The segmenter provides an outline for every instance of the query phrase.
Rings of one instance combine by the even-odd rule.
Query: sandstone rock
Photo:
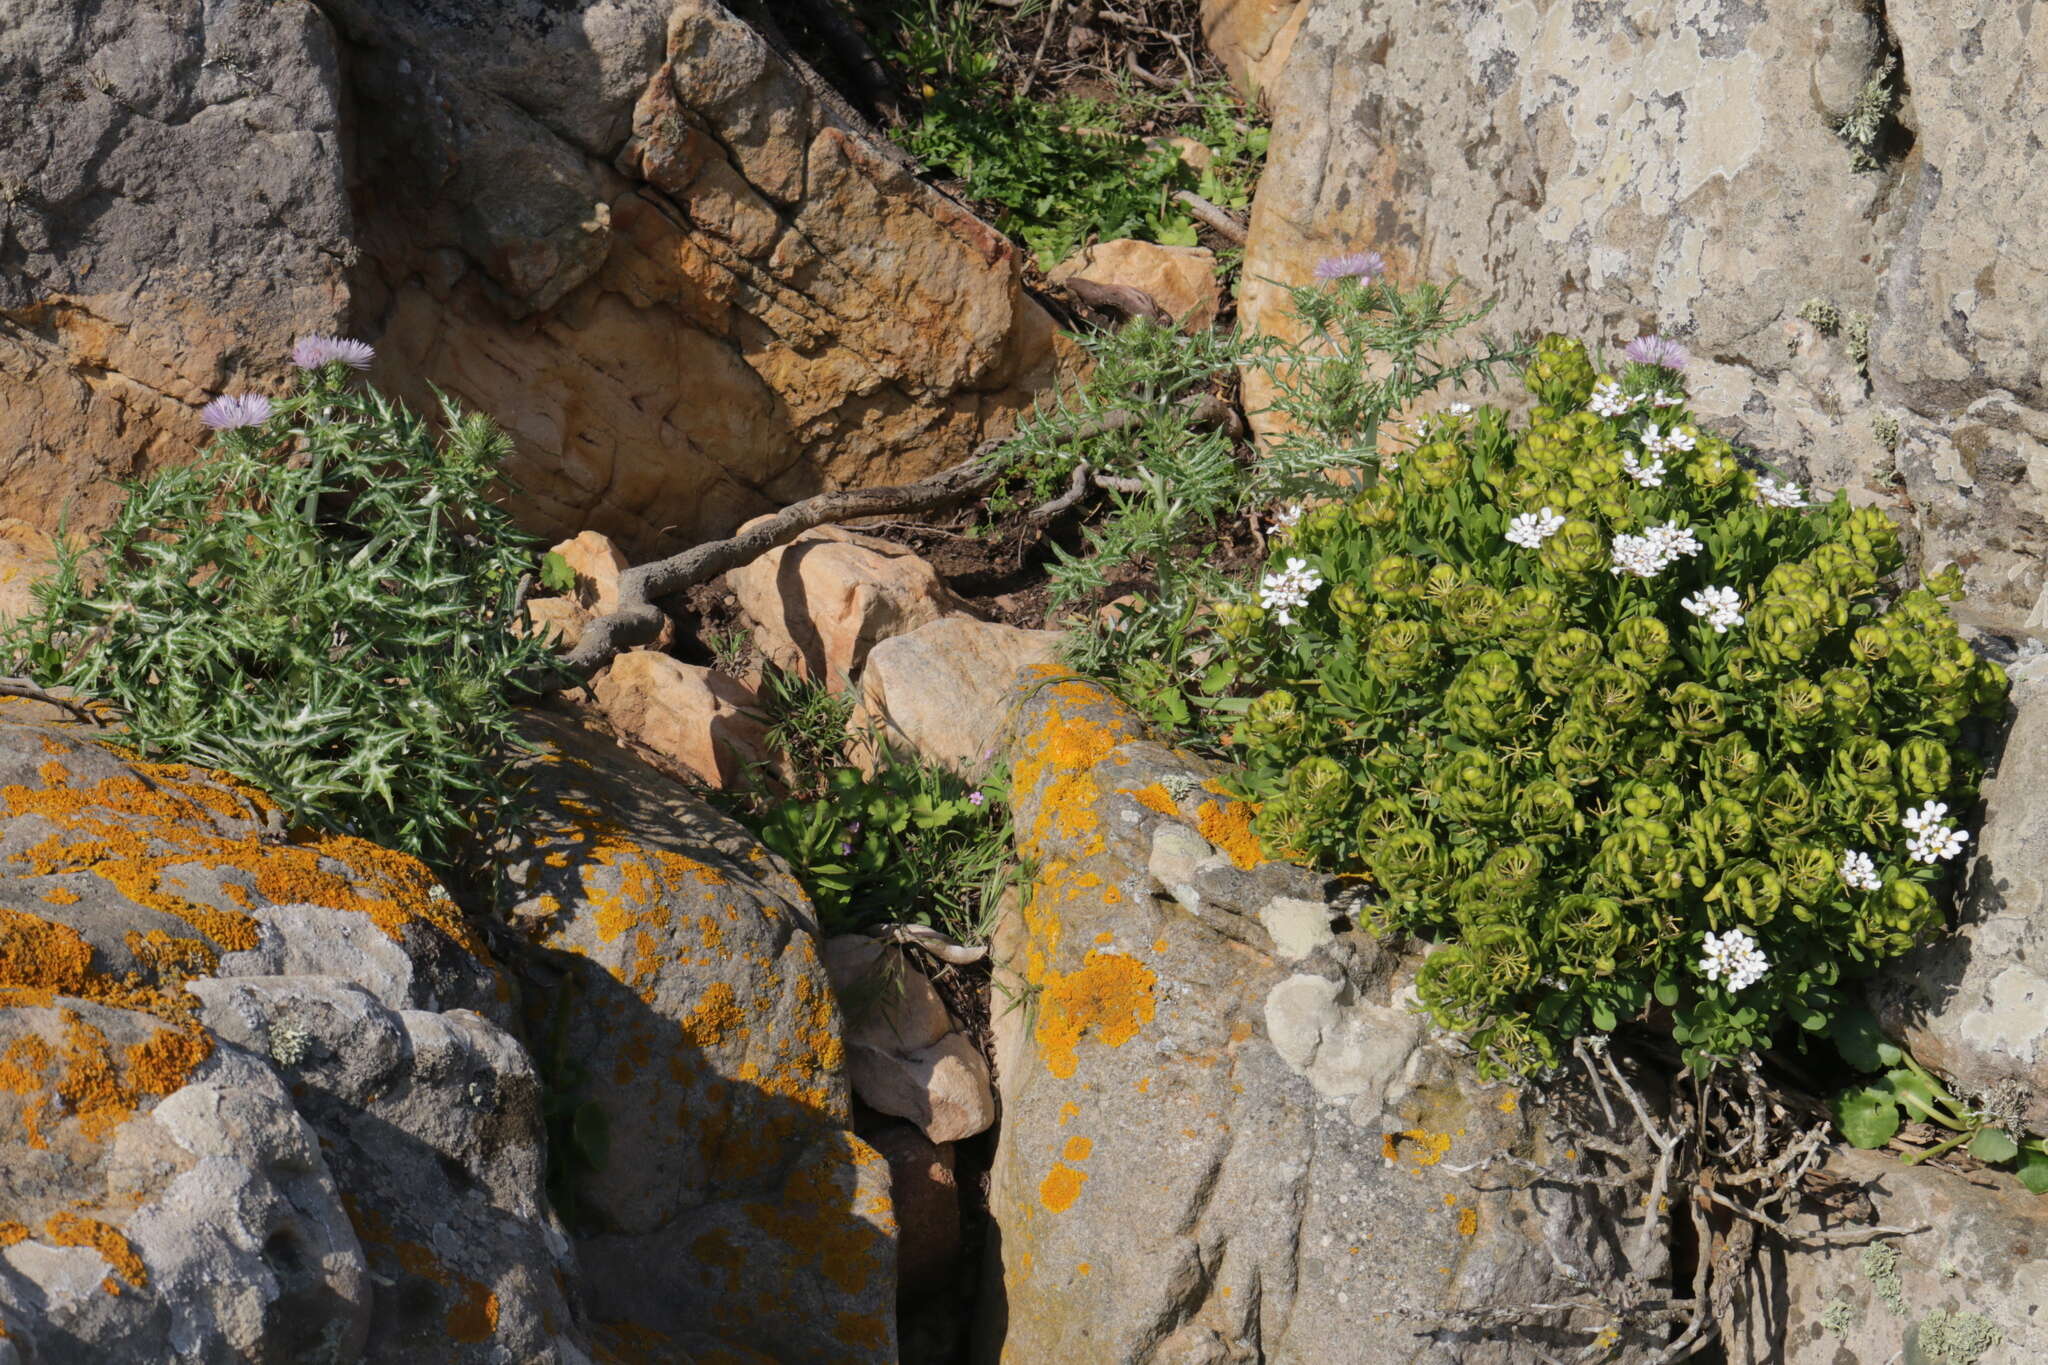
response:
[[[1259,329],[1287,332],[1275,281],[1306,282],[1318,257],[1352,249],[1383,251],[1397,280],[1466,278],[1475,296],[1499,298],[1488,325],[1514,332],[1558,330],[1613,348],[1652,327],[1682,338],[1696,358],[1685,374],[1699,412],[1794,478],[1887,501],[1895,462],[1911,501],[1894,503],[1918,529],[1925,563],[1962,562],[1974,605],[2002,630],[2024,628],[2048,578],[2048,503],[2026,470],[2040,467],[2048,425],[2036,378],[2047,355],[2037,321],[2048,281],[2034,251],[2043,179],[2026,171],[2042,106],[2044,33],[2019,6],[1970,17],[1938,0],[1808,6],[1717,5],[1678,12],[1541,0],[1506,7],[1302,0],[1299,33],[1278,91],[1270,155],[1257,195],[1239,308]],[[1888,56],[1882,15],[1900,48],[1901,154],[1865,171],[1833,127]],[[1813,297],[1832,303],[1846,323],[1832,338],[1798,330],[1797,313]],[[1897,460],[1871,430],[1880,415],[1900,423]],[[1868,323],[1868,383],[1858,371],[1853,332]],[[1245,406],[1256,411],[1267,388],[1250,376]]]
[[[2017,711],[1995,778],[1986,787],[1984,820],[1956,931],[1889,966],[1872,982],[1872,1000],[1890,1031],[1904,1039],[1917,1059],[1950,1077],[1966,1095],[2010,1089],[2033,1131],[2048,1131],[2048,872],[2042,854],[2048,837],[2048,660],[2038,659],[2013,673],[2013,703]]]
[[[556,1083],[609,1134],[608,1157],[573,1177],[583,1289],[594,1318],[621,1334],[644,1333],[673,1355],[697,1335],[778,1361],[893,1362],[895,1266],[888,1163],[852,1133],[841,1023],[804,895],[780,864],[734,824],[605,739],[558,713],[532,717],[528,735],[552,752],[532,762],[537,811],[503,851],[514,915],[534,923],[562,976],[528,994],[531,1027],[544,1065],[561,1067]]]
[[[770,761],[766,724],[757,710],[758,700],[751,688],[727,675],[650,650],[633,650],[619,656],[592,681],[592,689],[609,727],[631,747],[654,758],[657,766],[683,770],[716,789],[743,783],[748,773]]]
[[[317,7],[171,0],[161,5],[115,7],[84,21],[71,0],[27,0],[11,6],[0,53],[0,235],[9,257],[0,277],[0,510],[51,531],[65,517],[81,532],[104,524],[121,498],[114,482],[187,457],[202,433],[197,408],[225,387],[281,375],[295,334],[338,328],[351,302],[343,266],[352,249],[338,124],[341,91],[331,30]]]
[[[0,627],[32,614],[34,609],[33,584],[49,574],[54,567],[55,545],[49,537],[26,522],[15,518],[0,518]]]
[[[561,650],[573,649],[580,641],[582,632],[590,617],[572,597],[545,597],[528,600],[527,610],[534,629],[544,637],[552,636]]]
[[[869,655],[861,679],[861,701],[850,728],[858,731],[872,722],[884,743],[970,776],[986,770],[994,746],[1005,729],[1008,694],[1020,670],[1053,660],[1060,638],[1059,632],[1029,630],[963,617],[946,617],[879,643]]]
[[[960,1199],[952,1144],[935,1144],[909,1123],[891,1120],[875,1124],[863,1135],[890,1164],[892,1198],[899,1226],[899,1294],[906,1298],[951,1292],[958,1286],[962,1245]]]
[[[1278,88],[1296,35],[1309,7],[1303,0],[1201,0],[1200,17],[1202,36],[1210,51],[1224,67],[1241,94],[1269,105]]]
[[[1865,1196],[1846,1216],[1797,1215],[1788,1222],[1795,1234],[1830,1232],[1851,1239],[1845,1246],[1802,1244],[1789,1251],[1774,1246],[1757,1259],[1719,1317],[1730,1365],[1831,1365],[1836,1361],[2023,1362],[2048,1354],[2048,1267],[2036,1253],[2048,1231],[2048,1209],[2007,1177],[1993,1177],[1999,1188],[1985,1188],[1948,1171],[1907,1165],[1879,1152],[1839,1151],[1821,1172]],[[1912,1234],[1880,1239],[1855,1239],[1855,1233],[1877,1226],[1913,1228]]]
[[[842,690],[849,686],[876,644],[965,609],[928,563],[900,545],[834,527],[816,529],[728,574],[727,581],[755,629],[755,645],[769,662]]]
[[[899,949],[860,935],[838,935],[826,943],[826,967],[847,1018],[847,1071],[856,1096],[871,1108],[915,1123],[931,1143],[951,1143],[985,1131],[995,1120],[994,1092],[986,1061],[974,1044],[956,1025],[930,982]]]
[[[1222,299],[1213,253],[1206,248],[1165,246],[1132,239],[1120,239],[1091,245],[1054,267],[1049,278],[1062,283],[1078,278],[1095,283],[1135,288],[1147,294],[1187,331],[1197,332],[1212,326]]]
[[[590,616],[609,614],[618,608],[618,576],[631,566],[629,560],[612,542],[610,538],[597,531],[587,530],[552,546],[550,552],[560,556],[575,575],[576,581],[572,596],[576,604]]]
[[[1397,963],[1355,932],[1332,938],[1292,965],[1243,940],[1269,937],[1258,921],[1278,899],[1315,900],[1317,878],[1262,859],[1247,808],[1220,795],[1209,772],[1145,737],[1135,717],[1094,685],[1047,676],[1020,699],[1013,756],[1020,850],[1040,868],[1030,899],[998,932],[998,994],[1029,995],[1033,1010],[996,1011],[997,1057],[1004,1117],[990,1188],[1005,1314],[984,1324],[977,1359],[1325,1362],[1527,1361],[1540,1343],[1439,1325],[1435,1312],[1548,1301],[1577,1292],[1552,1255],[1595,1286],[1616,1284],[1618,1253],[1640,1211],[1582,1190],[1513,1190],[1477,1168],[1496,1153],[1561,1160],[1572,1139],[1524,1087],[1481,1083],[1465,1063],[1430,1041],[1398,996],[1412,964]],[[1193,835],[1171,866],[1204,911],[1190,914],[1152,876],[1157,828]],[[1589,1318],[1540,1348],[1550,1353],[1602,1326]]]

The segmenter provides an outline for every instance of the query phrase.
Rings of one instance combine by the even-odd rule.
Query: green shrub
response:
[[[508,439],[487,419],[445,401],[439,429],[348,378],[350,366],[368,362],[367,346],[310,337],[296,353],[303,367],[295,393],[274,402],[256,395],[215,401],[203,416],[219,432],[199,460],[133,486],[120,513],[88,553],[73,547],[38,592],[40,608],[0,643],[38,683],[70,687],[116,706],[127,726],[123,739],[152,755],[226,770],[263,788],[295,816],[416,854],[447,872],[467,833],[506,800],[496,757],[514,740],[512,699],[518,688],[551,677],[549,647],[516,631],[520,579],[537,565],[530,543],[491,498]]]
[[[1616,373],[1599,373],[1580,345],[1548,337],[1526,370],[1536,407],[1525,423],[1492,406],[1427,418],[1356,494],[1311,506],[1277,537],[1257,601],[1223,606],[1216,669],[1243,700],[1235,732],[1268,846],[1332,870],[1363,870],[1379,885],[1378,921],[1447,942],[1422,971],[1419,996],[1440,1024],[1469,1031],[1492,1069],[1523,1072],[1551,1063],[1566,1040],[1668,1005],[1692,1065],[1761,1045],[1785,1021],[1823,1029],[1843,1003],[1842,983],[1941,930],[1936,884],[1965,837],[1946,817],[1970,802],[1978,766],[1958,741],[1965,720],[2002,702],[2004,674],[1969,650],[1936,593],[1959,590],[1959,576],[1899,594],[1883,586],[1901,562],[1896,529],[1881,511],[1836,498],[1811,508],[1796,486],[1750,470],[1688,413],[1676,344],[1644,337]],[[1394,291],[1353,281],[1294,290],[1296,307],[1326,335],[1397,307]],[[1341,420],[1342,381],[1317,414],[1312,383],[1297,391],[1304,447],[1359,438]]]

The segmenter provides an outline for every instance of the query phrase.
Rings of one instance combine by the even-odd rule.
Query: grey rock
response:
[[[1324,901],[1282,896],[1269,900],[1259,912],[1259,918],[1274,943],[1276,953],[1286,960],[1298,960],[1308,957],[1324,946],[1335,942],[1336,935],[1331,926],[1333,916],[1330,906]]]

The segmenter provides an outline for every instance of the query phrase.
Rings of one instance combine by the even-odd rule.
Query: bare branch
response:
[[[1179,190],[1172,197],[1191,213],[1235,245],[1244,247],[1248,240],[1248,231],[1233,215],[1191,191]]]
[[[1930,1230],[1930,1225],[1897,1226],[1887,1225],[1856,1228],[1833,1232],[1822,1231],[1801,1232],[1726,1197],[1703,1185],[1695,1188],[1699,1194],[1743,1218],[1788,1240],[1814,1245],[1837,1246],[1854,1246],[1888,1237],[1910,1236]]]
[[[61,709],[78,719],[90,722],[98,726],[106,726],[107,719],[86,704],[70,696],[42,688],[25,678],[6,677],[0,679],[0,696],[14,697],[41,702]]]

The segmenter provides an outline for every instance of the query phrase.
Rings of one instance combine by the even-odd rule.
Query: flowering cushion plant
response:
[[[1423,418],[1416,438],[1346,500],[1321,502],[1278,530],[1257,598],[1220,609],[1225,668],[1248,700],[1234,732],[1268,847],[1376,882],[1378,921],[1443,941],[1419,978],[1420,998],[1441,1024],[1470,1031],[1491,1070],[1530,1071],[1554,1061],[1561,1043],[1664,1005],[1694,1066],[1761,1043],[1786,1020],[1823,1029],[1843,999],[1842,983],[1942,928],[1936,885],[1968,837],[1949,815],[1970,802],[1978,766],[1959,740],[1965,720],[2002,702],[2004,674],[1967,647],[1939,596],[1960,586],[1954,572],[1903,594],[1884,588],[1902,560],[1892,521],[1839,495],[1814,506],[1797,485],[1753,472],[1687,411],[1681,346],[1658,337],[1638,339],[1619,373],[1598,374],[1582,345],[1553,337],[1538,346],[1524,377],[1538,404],[1525,424],[1493,406]]]

